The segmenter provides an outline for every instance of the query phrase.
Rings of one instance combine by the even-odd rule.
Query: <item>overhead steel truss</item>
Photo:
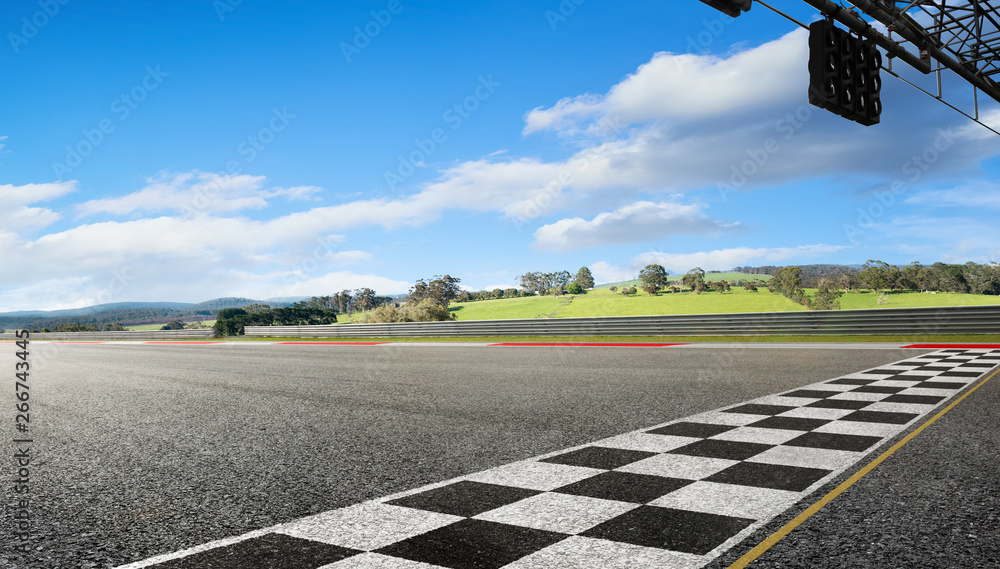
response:
[[[999,0],[847,0],[854,8],[848,8],[828,0],[802,0],[827,16],[831,17],[855,32],[874,41],[887,52],[888,57],[897,57],[923,73],[938,72],[947,68],[954,72],[995,101],[1000,102],[1000,27]],[[868,22],[864,16],[881,23],[887,30],[886,34]],[[941,97],[939,80],[938,97]]]

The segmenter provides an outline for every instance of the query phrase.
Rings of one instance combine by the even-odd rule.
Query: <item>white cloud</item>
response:
[[[368,252],[357,250],[348,251],[331,252],[326,255],[326,258],[331,262],[337,264],[352,264],[373,259],[372,255]]]
[[[604,261],[591,263],[589,267],[597,285],[607,283],[628,281],[637,278],[638,271],[632,268],[616,266]]]
[[[320,188],[313,186],[300,186],[289,188],[265,188],[266,176],[231,175],[194,171],[182,173],[162,172],[146,180],[146,185],[138,191],[119,197],[90,200],[77,206],[78,213],[83,216],[101,214],[125,215],[133,213],[182,213],[188,215],[235,212],[250,209],[261,209],[267,207],[271,198],[282,196],[289,200],[311,200]]]
[[[40,280],[32,283],[5,290],[0,290],[0,307],[4,307],[1,311],[10,311],[23,309],[40,310],[57,310],[83,307],[93,304],[83,291],[93,287],[92,276],[67,276],[56,278]]]
[[[227,278],[233,283],[242,283],[234,290],[240,290],[239,295],[262,299],[287,296],[300,296],[327,295],[347,289],[352,290],[365,287],[375,289],[380,295],[401,294],[407,292],[412,283],[387,278],[376,274],[360,274],[348,271],[334,271],[315,275],[307,271],[297,270],[290,272],[274,272],[262,274],[234,271]]]
[[[61,218],[60,214],[47,208],[29,207],[29,204],[50,200],[70,194],[76,190],[76,183],[71,181],[36,184],[26,184],[18,186],[7,184],[0,185],[0,227],[7,231],[19,232],[40,229],[52,224]]]
[[[612,121],[632,124],[661,119],[681,119],[685,121],[708,117],[717,117],[752,108],[767,107],[795,101],[807,60],[807,33],[797,30],[776,40],[726,58],[708,55],[659,53],[602,96],[590,94],[562,99],[549,109],[537,108],[526,114],[524,134],[545,130],[552,130],[575,133],[585,120],[603,117]]]
[[[622,207],[612,212],[601,213],[589,221],[579,217],[564,219],[541,227],[535,233],[535,247],[542,250],[564,252],[612,244],[646,241],[671,235],[717,235],[741,230],[743,226],[738,223],[725,223],[701,213],[705,206],[698,204],[685,205],[667,202],[654,203],[647,201],[640,201]]]
[[[970,122],[957,129],[958,137],[975,140],[980,140],[995,139],[998,134],[981,125],[974,122]],[[987,125],[994,130],[1000,131],[1000,107],[980,111],[979,121]]]
[[[984,183],[979,185],[942,190],[931,190],[921,192],[905,200],[907,203],[942,207],[953,206],[980,209],[990,209],[995,210],[1000,209],[1000,187],[996,184],[988,184]]]
[[[673,273],[683,273],[695,267],[700,267],[706,270],[727,270],[737,266],[782,263],[795,259],[808,260],[822,257],[849,248],[845,246],[818,244],[793,247],[763,248],[742,247],[692,253],[678,253],[646,252],[633,259],[633,265],[640,266],[653,263],[661,264]]]

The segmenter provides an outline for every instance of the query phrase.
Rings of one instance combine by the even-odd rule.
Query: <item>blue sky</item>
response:
[[[591,268],[599,283],[631,278],[647,263],[658,262],[674,273],[767,264],[996,261],[1000,256],[998,173],[1000,169],[1000,138],[889,76],[884,79],[882,124],[866,128],[807,105],[807,37],[803,30],[759,6],[733,20],[694,0],[607,3],[579,0],[487,3],[384,0],[331,3],[242,0],[106,3],[52,0],[0,3],[0,85],[0,311],[66,308],[119,301],[199,301],[221,296],[271,297],[321,295],[368,285],[382,294],[404,293],[415,279],[450,273],[472,290],[514,285],[519,273]],[[972,89],[946,77],[949,100],[968,104]],[[817,16],[804,2],[787,2],[787,10],[806,23]],[[998,106],[980,96],[984,120],[1000,124]],[[929,88],[934,84],[897,64],[895,68]]]

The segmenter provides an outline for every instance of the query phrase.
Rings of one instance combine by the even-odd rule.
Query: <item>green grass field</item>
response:
[[[800,311],[805,308],[778,294],[762,289],[755,293],[736,288],[727,293],[707,292],[697,295],[687,292],[650,296],[643,292],[630,297],[611,293],[607,287],[601,287],[582,295],[569,295],[562,297],[542,296],[460,303],[452,303],[450,309],[462,320],[513,319],[517,318],[623,316],[683,314]],[[878,306],[876,293],[870,292],[852,293],[842,295],[840,302],[841,309],[897,308],[920,307],[986,305],[1000,304],[1000,296],[947,293],[904,293],[888,294],[888,301]],[[814,295],[816,289],[806,289],[807,294]]]
[[[145,331],[160,330],[164,324],[147,324],[145,325],[125,326],[126,330],[141,331]],[[200,321],[204,324],[210,327],[214,325],[215,321],[214,319],[210,320]]]
[[[705,292],[697,295],[689,293],[664,293],[657,296],[650,296],[643,292],[630,296],[611,293],[608,287],[601,287],[582,295],[567,295],[562,297],[542,296],[460,303],[453,303],[450,307],[459,320],[505,319],[547,317],[576,317],[719,313],[793,311],[805,309],[782,296],[762,290],[755,293],[736,288],[728,293]]]
[[[840,297],[840,309],[904,308],[921,307],[992,305],[1000,304],[1000,296],[951,293],[930,293],[908,292],[887,294],[887,301],[881,305],[877,305],[877,295],[871,291],[862,293],[847,293]],[[815,293],[815,289],[807,289],[807,294],[811,295]]]

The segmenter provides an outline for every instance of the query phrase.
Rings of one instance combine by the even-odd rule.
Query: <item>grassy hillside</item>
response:
[[[778,294],[769,292],[765,287],[754,293],[735,287],[728,293],[707,292],[697,295],[688,292],[650,296],[642,292],[630,297],[611,293],[607,285],[581,295],[568,295],[561,297],[541,296],[460,303],[451,303],[450,310],[461,320],[518,319],[522,318],[620,316],[719,313],[801,311],[805,308]],[[915,307],[989,305],[1000,304],[1000,296],[947,293],[889,293],[887,303],[877,306],[877,295],[872,292],[850,292],[840,298],[840,309],[904,308]],[[350,316],[339,315],[339,323],[350,323]],[[805,289],[808,296],[815,295],[815,289]],[[619,289],[629,284],[618,283]]]
[[[877,295],[872,292],[863,292],[861,293],[847,293],[840,297],[840,309],[900,308],[921,307],[991,305],[1000,304],[1000,296],[951,293],[938,292],[933,294],[929,293],[908,292],[887,294],[887,301],[881,305],[877,305]],[[807,294],[812,295],[816,291],[813,289],[806,289]]]
[[[707,292],[699,295],[688,293],[664,293],[659,296],[649,296],[642,292],[631,297],[611,293],[606,286],[582,295],[531,297],[462,303],[453,303],[450,308],[460,320],[506,319],[517,318],[614,316],[800,311],[805,308],[776,293],[770,293],[763,289],[755,293],[736,288],[728,293]],[[846,293],[841,298],[841,309],[899,308],[917,307],[984,305],[1000,304],[1000,296],[947,293],[907,293],[889,294],[887,303],[877,306],[877,296],[874,292]],[[813,295],[816,289],[806,289],[807,294]]]
[[[462,303],[452,303],[450,308],[460,320],[498,319],[548,317],[576,317],[715,313],[788,311],[805,310],[802,306],[796,304],[782,296],[764,291],[754,293],[734,288],[731,292],[723,294],[708,292],[697,295],[689,293],[665,294],[658,296],[649,296],[644,293],[629,297],[619,294],[612,294],[607,287],[601,287],[582,295],[531,297]]]

